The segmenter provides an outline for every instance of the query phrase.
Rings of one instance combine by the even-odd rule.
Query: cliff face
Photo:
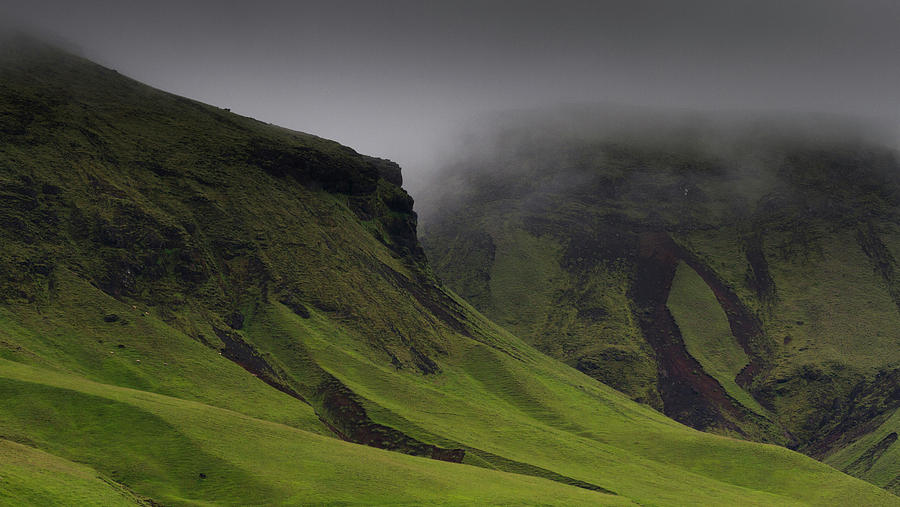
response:
[[[896,430],[889,421],[900,403],[893,378],[900,363],[895,271],[900,239],[900,165],[896,152],[861,138],[858,131],[827,119],[768,118],[736,121],[713,117],[598,111],[593,121],[573,117],[560,128],[559,117],[536,115],[502,124],[490,135],[498,142],[448,169],[434,188],[453,189],[434,198],[440,204],[429,210],[422,241],[439,277],[481,311],[547,353],[692,427],[798,448],[881,485],[895,484],[889,457],[862,472],[850,463],[875,441],[843,452],[839,450],[869,434],[884,437]]]

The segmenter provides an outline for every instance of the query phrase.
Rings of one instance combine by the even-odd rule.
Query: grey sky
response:
[[[458,1],[258,1],[0,0],[0,17],[75,45],[86,56],[149,84],[269,122],[338,140],[364,153],[387,157],[400,162],[414,192],[424,172],[432,168],[461,122],[486,111],[577,102],[605,102],[709,108],[758,108],[839,112],[898,118],[900,109],[900,2],[887,0],[753,1]]]

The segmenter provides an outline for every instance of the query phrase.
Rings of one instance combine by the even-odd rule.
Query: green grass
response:
[[[632,403],[618,393],[535,352],[507,335],[521,361],[481,344],[470,344],[444,372],[429,381],[413,374],[404,374],[366,359],[364,353],[352,351],[359,343],[337,327],[322,334],[298,331],[319,363],[357,392],[394,415],[389,421],[410,434],[439,435],[446,442],[452,442],[544,468],[565,476],[598,485],[642,503],[723,503],[730,495],[739,495],[744,504],[790,503],[792,499],[769,496],[800,490],[804,502],[825,503],[832,494],[813,485],[827,476],[843,481],[828,467],[776,446],[762,446],[689,430],[644,407]],[[657,480],[668,483],[664,492],[653,488]],[[891,502],[889,495],[879,501]]]
[[[490,292],[494,298],[493,307],[498,309],[493,314],[494,319],[500,324],[515,333],[532,334],[534,330],[528,328],[535,323],[540,325],[546,309],[552,306],[554,297],[553,290],[566,275],[558,266],[559,246],[548,238],[536,238],[517,228],[511,227],[507,229],[498,224],[490,226],[504,231],[492,234],[497,248],[490,280]],[[516,301],[516,305],[506,305],[505,301]]]
[[[739,503],[764,505],[802,503],[826,504],[851,494],[890,505],[890,496],[793,452],[692,431],[541,354],[490,323],[474,318],[482,333],[490,333],[502,351],[455,335],[441,375],[427,376],[394,368],[374,354],[355,330],[316,311],[306,320],[278,304],[256,314],[245,335],[301,381],[311,381],[303,374],[323,370],[337,377],[362,397],[374,419],[429,443],[470,449],[465,462],[481,468],[443,463],[352,445],[304,431],[298,419],[284,417],[285,413],[308,414],[309,408],[269,388],[272,401],[251,400],[259,381],[206,347],[179,351],[181,360],[247,379],[249,388],[222,388],[221,397],[205,377],[186,375],[178,398],[91,380],[70,372],[77,365],[29,366],[5,360],[0,367],[5,404],[0,419],[7,436],[68,460],[91,464],[99,472],[154,500],[175,504],[199,502],[242,503],[261,497],[284,502],[302,501],[493,503],[548,503],[577,504],[625,500],[666,505]],[[541,474],[587,482],[617,492],[616,498],[540,479]],[[81,312],[99,314],[94,306],[61,306],[49,327],[56,328]],[[116,337],[137,350],[149,336],[125,332]],[[166,380],[166,371],[150,360],[144,378]],[[21,312],[5,316],[4,330],[20,328]],[[35,335],[8,334],[21,344],[35,343]],[[163,391],[168,381],[157,385],[145,380],[145,389]],[[490,468],[527,474],[493,476]],[[131,377],[109,376],[108,380],[127,385]],[[167,329],[151,314],[145,322]],[[96,289],[93,301],[106,300]]]
[[[630,503],[626,500],[540,479],[407,456],[348,443],[206,405],[103,384],[3,361],[0,366],[5,401],[24,406],[38,404],[37,410],[24,410],[19,416],[27,426],[28,439],[35,445],[48,447],[73,460],[100,461],[106,473],[114,479],[146,493],[166,505],[275,503],[292,504],[303,502],[486,504],[533,503],[592,504],[613,505]],[[66,424],[44,417],[47,405],[66,415]],[[16,411],[5,409],[5,424]],[[36,475],[27,474],[31,481],[39,479]]]
[[[824,461],[838,469],[845,470],[882,487],[887,487],[895,494],[900,494],[900,482],[897,478],[900,474],[900,445],[896,444],[896,441],[874,460],[870,463],[860,460],[870,449],[892,433],[900,433],[900,411],[895,409],[891,415],[873,431],[869,432],[851,444],[826,457]]]
[[[122,506],[143,504],[143,500],[137,497],[119,485],[103,477],[89,467],[81,465],[12,441],[0,439],[0,504],[6,505],[33,506],[72,504],[88,506]]]
[[[437,232],[454,238],[430,236],[434,242],[449,249],[438,254],[433,249],[431,258],[446,281],[485,315],[547,354],[583,371],[645,403],[662,408],[656,388],[656,369],[649,346],[644,343],[629,306],[627,291],[631,274],[624,266],[614,264],[595,266],[586,274],[571,273],[562,267],[563,247],[550,231],[529,231],[523,222],[528,213],[517,209],[517,203],[511,200],[491,203],[477,221],[467,220]],[[475,225],[485,235],[474,237],[468,233]],[[581,310],[587,310],[599,316],[584,318]],[[489,238],[492,251],[488,256],[485,238]],[[481,271],[487,272],[487,281],[481,278]],[[581,207],[572,213],[586,211]]]
[[[632,299],[642,236],[665,232],[717,277],[761,323],[763,335],[752,339],[749,347],[763,369],[743,391],[733,380],[749,359],[730,336],[729,326],[710,289],[681,266],[668,303],[682,331],[690,354],[737,400],[761,417],[739,422],[748,438],[784,442],[796,439],[797,447],[809,453],[834,430],[856,425],[861,412],[872,418],[897,406],[861,406],[855,388],[876,383],[878,376],[900,369],[897,260],[900,250],[900,157],[894,149],[868,142],[845,124],[820,128],[834,118],[750,118],[745,121],[711,115],[639,111],[599,111],[542,111],[521,113],[521,121],[497,122],[494,134],[503,144],[471,155],[436,177],[422,240],[439,276],[477,308],[546,353],[666,413],[688,412],[663,406],[656,359],[633,319],[643,311]],[[863,245],[874,244],[882,259],[870,258]],[[760,286],[756,277],[767,273],[772,285]],[[608,124],[609,118],[621,118],[622,132]],[[699,426],[722,431],[715,423],[700,422]]]
[[[767,412],[752,396],[737,385],[735,379],[739,373],[750,360],[733,336],[727,317],[716,299],[715,295],[700,276],[684,262],[680,262],[666,303],[677,323],[688,351],[702,366],[704,370],[719,382],[730,396],[746,407],[764,417],[768,416]]]
[[[719,275],[740,298],[743,302],[758,312],[763,311],[761,303],[757,300],[757,296],[745,282],[746,277],[750,267],[745,255],[741,231],[734,227],[722,227],[717,229],[674,234],[676,239]]]
[[[130,387],[203,402],[253,415],[322,434],[332,434],[320,422],[310,406],[276,390],[248,374],[244,369],[219,355],[211,352],[209,348],[155,317],[144,315],[144,308],[133,309],[131,305],[119,302],[67,273],[60,276],[60,297],[53,309],[40,312],[26,306],[13,309],[0,307],[0,357],[72,372],[100,382]],[[103,315],[118,314],[121,320],[113,323],[104,322]]]
[[[26,50],[27,58],[0,56],[0,157],[0,436],[95,471],[112,488],[169,505],[340,503],[553,504],[759,505],[834,504],[851,497],[872,505],[898,503],[895,496],[791,451],[696,432],[545,355],[488,320],[437,282],[415,242],[415,217],[390,165],[313,136],[294,133],[151,89],[81,60],[41,48]],[[554,249],[512,259],[500,284],[536,308],[561,295],[570,315],[578,298],[612,308],[625,300],[628,277],[626,267],[610,267],[602,281],[563,279],[564,295],[545,287],[516,287],[511,276],[533,264],[547,269],[528,283],[555,282]],[[390,425],[397,453],[340,441],[322,420],[343,430]],[[617,308],[615,327],[578,328],[583,339],[594,329],[607,329],[611,344],[634,354],[642,376],[654,371],[645,350],[612,329],[633,329],[629,310]],[[19,471],[21,488],[49,495],[82,479],[59,474],[42,489],[40,471]],[[431,445],[467,450],[463,465],[416,457]],[[546,237],[513,233],[509,241],[547,248]],[[588,483],[616,494],[611,496],[570,485]],[[350,407],[350,401],[365,409],[368,419]],[[292,394],[273,388],[257,374]]]
[[[900,350],[892,346],[900,337],[900,313],[888,294],[883,281],[873,269],[858,245],[852,229],[828,233],[816,231],[823,236],[816,243],[818,250],[811,252],[809,260],[799,257],[790,257],[772,266],[772,275],[783,301],[775,310],[768,326],[770,335],[778,341],[788,341],[781,363],[787,368],[798,364],[836,361],[857,369],[872,371],[884,366],[900,362]],[[766,252],[774,259],[779,259],[781,244],[772,241]]]

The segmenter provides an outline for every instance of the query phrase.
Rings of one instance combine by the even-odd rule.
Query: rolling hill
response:
[[[438,282],[416,238],[416,217],[396,163],[365,156],[331,141],[273,126],[148,87],[85,60],[29,40],[13,39],[0,49],[0,400],[0,503],[44,505],[48,503],[178,505],[342,503],[760,505],[834,504],[850,498],[872,505],[900,505],[896,496],[789,449],[700,432],[672,420],[541,352],[492,322]]]

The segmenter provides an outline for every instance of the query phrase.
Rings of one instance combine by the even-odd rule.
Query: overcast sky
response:
[[[278,1],[0,0],[0,19],[71,44],[85,56],[151,85],[266,121],[340,141],[364,153],[390,158],[403,164],[408,184],[415,190],[424,171],[431,169],[462,122],[487,111],[580,102],[606,102],[700,108],[758,108],[836,112],[900,118],[900,2],[895,0],[741,1],[714,0],[537,1]]]

